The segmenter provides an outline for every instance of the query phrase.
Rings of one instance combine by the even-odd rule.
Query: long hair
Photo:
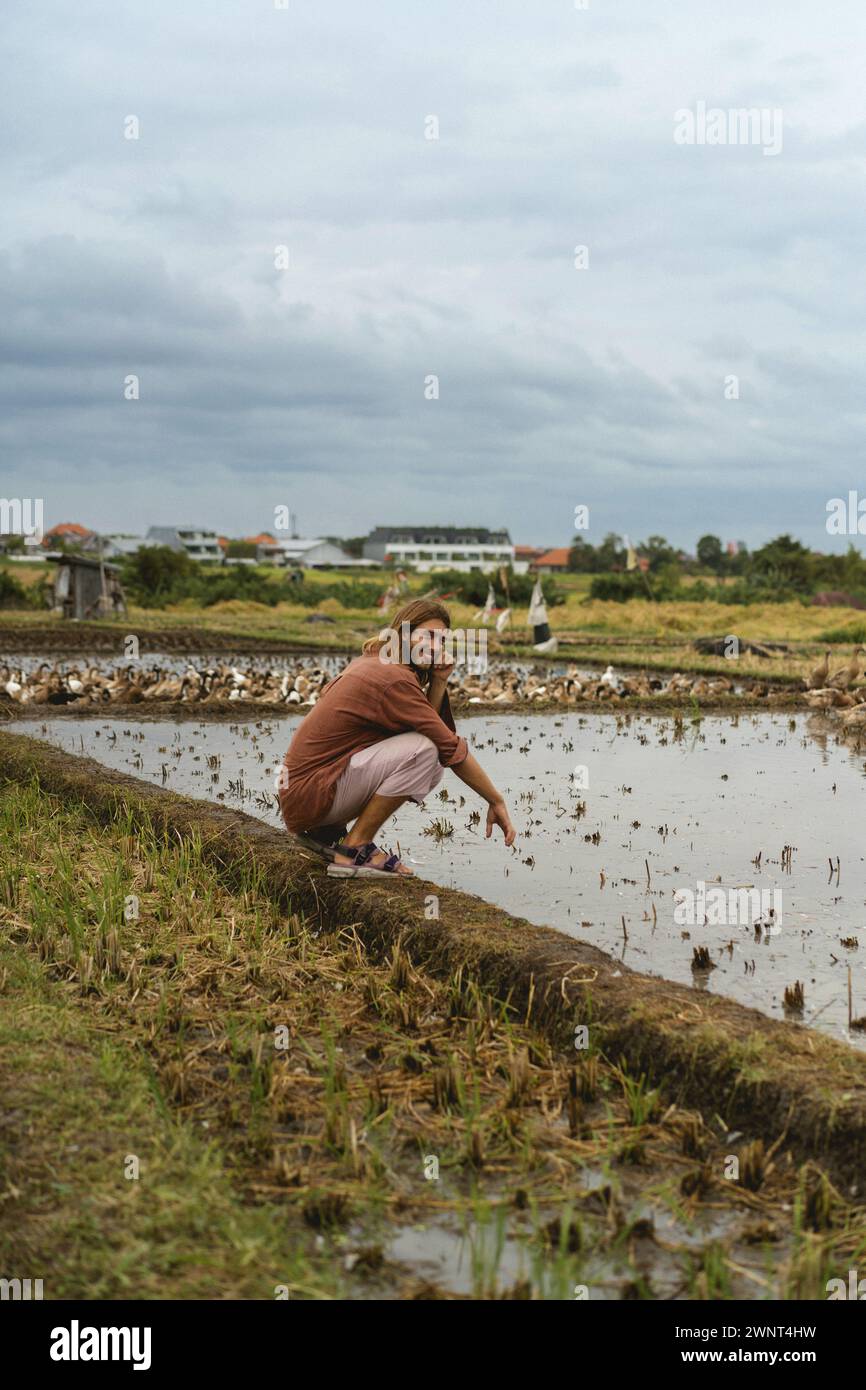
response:
[[[450,629],[451,625],[450,613],[443,604],[432,598],[421,597],[410,601],[397,611],[386,627],[381,630],[377,636],[367,639],[363,644],[362,650],[365,655],[377,654],[386,643],[393,632],[399,640],[402,636],[404,622],[408,623],[410,640],[415,628],[432,619],[437,619],[443,622],[446,628]],[[430,671],[422,671],[413,666],[412,668],[423,684],[429,683]]]

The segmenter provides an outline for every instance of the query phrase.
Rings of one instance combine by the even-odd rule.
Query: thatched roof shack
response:
[[[118,567],[99,559],[70,554],[60,554],[47,557],[59,566],[54,582],[52,611],[66,618],[83,620],[126,613],[126,604]]]

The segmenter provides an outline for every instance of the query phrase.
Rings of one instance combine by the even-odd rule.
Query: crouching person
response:
[[[456,731],[446,687],[454,665],[442,642],[451,619],[445,606],[423,598],[408,604],[396,614],[389,628],[364,644],[363,653],[322,690],[318,700],[295,733],[285,759],[279,800],[286,827],[332,859],[327,872],[334,877],[386,878],[413,872],[395,856],[379,848],[374,840],[383,825],[407,799],[420,803],[439,783],[447,766],[488,804],[486,834],[498,825],[509,847],[516,836],[503,798]]]

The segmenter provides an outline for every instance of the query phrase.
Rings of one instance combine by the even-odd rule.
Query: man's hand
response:
[[[506,847],[510,847],[515,839],[516,833],[509,816],[504,800],[500,799],[489,804],[486,823],[486,838],[490,838],[494,825],[498,825],[504,833]]]

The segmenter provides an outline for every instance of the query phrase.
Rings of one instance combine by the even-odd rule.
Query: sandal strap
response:
[[[369,842],[360,846],[352,846],[342,843],[335,847],[335,852],[345,856],[351,860],[357,868],[362,868],[368,865],[374,854],[384,853],[375,843]],[[392,854],[387,856],[384,862],[376,867],[388,872],[396,873],[401,862],[396,855]]]
[[[360,846],[353,846],[340,842],[335,848],[335,852],[348,858],[358,867],[363,867],[375,852],[377,848],[373,842],[369,842]]]

